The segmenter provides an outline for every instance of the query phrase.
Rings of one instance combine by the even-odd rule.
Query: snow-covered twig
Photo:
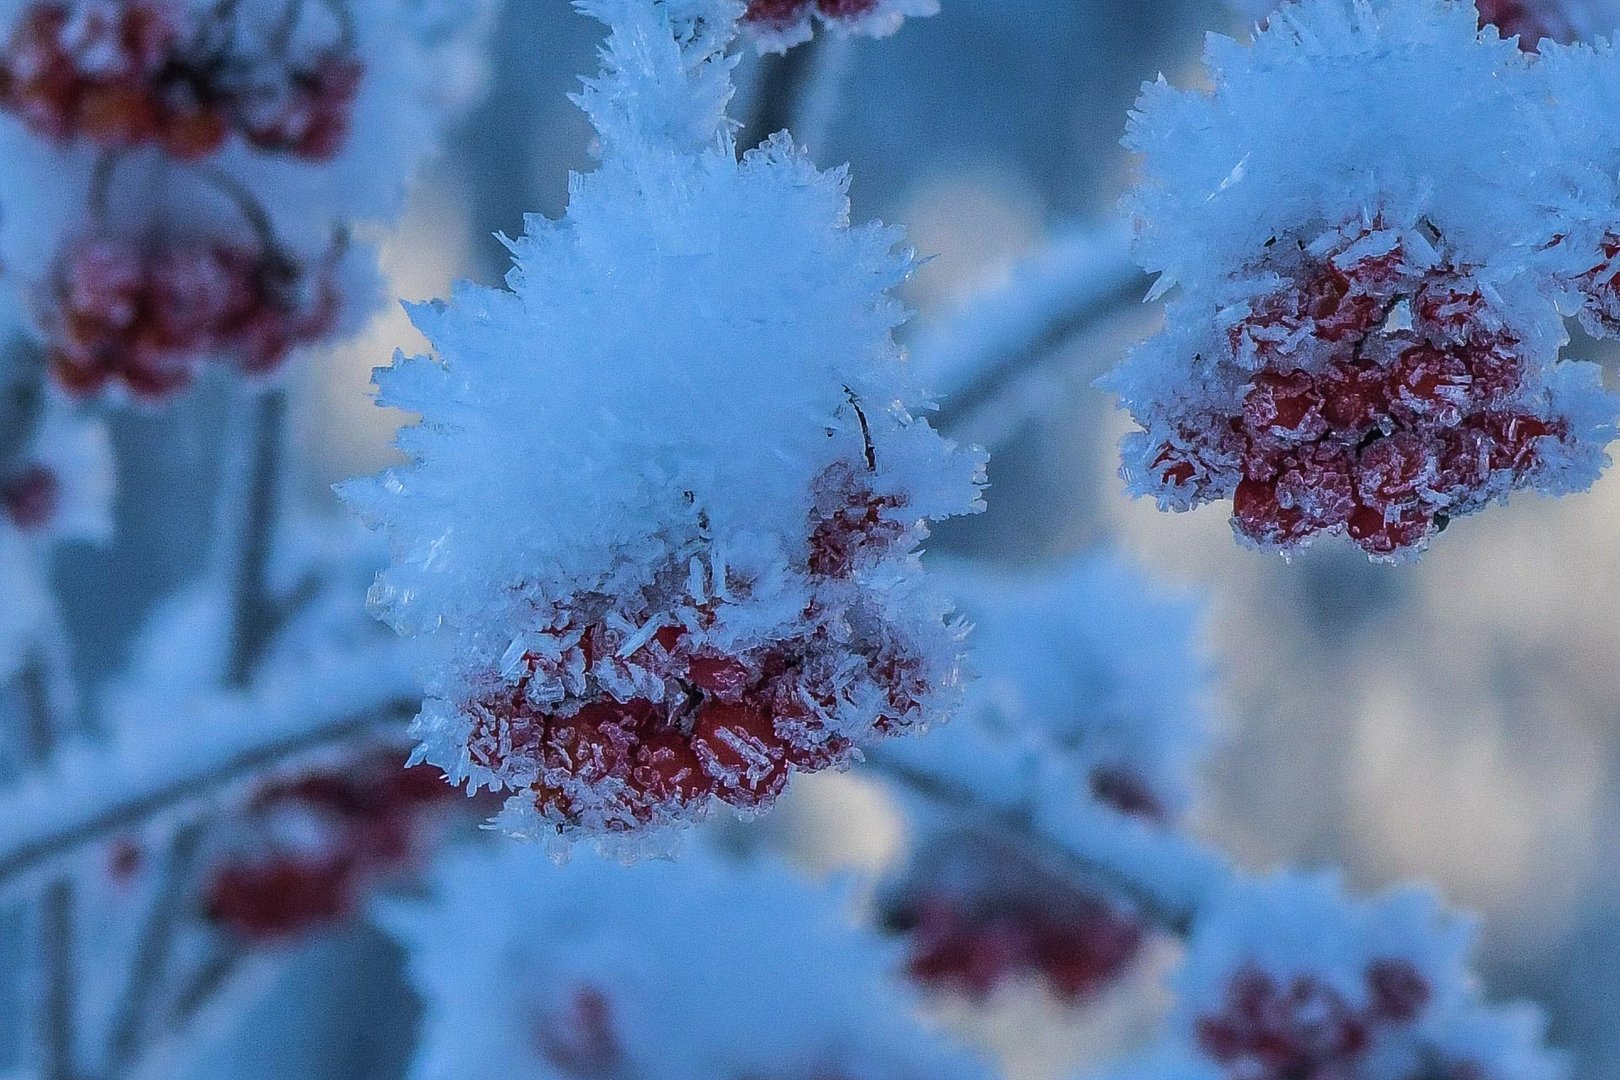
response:
[[[283,692],[224,693],[151,714],[136,736],[61,747],[46,766],[0,794],[0,884],[48,865],[86,845],[183,806],[292,759],[368,735],[382,725],[395,724],[415,711],[419,691],[392,642],[331,663]]]
[[[1057,232],[1040,249],[1014,265],[1006,280],[971,299],[953,316],[936,324],[917,339],[910,349],[918,380],[937,397],[943,411],[952,421],[995,404],[1009,385],[1057,353],[1062,345],[1138,304],[1147,291],[1147,280],[1131,259],[1129,229],[1123,225],[1081,224]]]
[[[877,748],[867,753],[867,768],[923,799],[992,824],[1026,843],[1047,868],[1088,888],[1105,890],[1128,902],[1159,927],[1184,936],[1207,901],[1231,879],[1234,870],[1219,854],[1178,833],[1127,817],[1099,804],[1077,800],[1060,808],[1026,799],[1001,800],[964,778],[943,769],[924,766]]]

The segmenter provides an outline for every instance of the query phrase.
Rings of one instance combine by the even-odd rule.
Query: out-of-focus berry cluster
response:
[[[1537,485],[1549,445],[1569,440],[1570,430],[1535,374],[1548,364],[1512,331],[1474,274],[1448,260],[1441,237],[1369,227],[1331,232],[1308,243],[1279,237],[1254,275],[1276,285],[1249,301],[1225,330],[1226,356],[1203,358],[1216,385],[1171,420],[1175,432],[1150,448],[1147,465],[1161,503],[1178,508],[1230,497],[1236,531],[1257,546],[1291,551],[1321,534],[1346,533],[1369,554],[1385,559],[1421,547],[1453,517],[1475,511],[1515,490]]]
[[[1337,1080],[1370,1075],[1367,1064],[1381,1049],[1379,1042],[1401,1037],[1420,1018],[1432,992],[1426,980],[1411,964],[1394,959],[1375,961],[1365,970],[1366,1000],[1355,1004],[1327,983],[1307,973],[1280,979],[1257,968],[1245,968],[1232,976],[1223,1010],[1199,1018],[1196,1027],[1199,1048],[1235,1080]],[[1487,1075],[1470,1061],[1447,1062],[1438,1070],[1431,1055],[1419,1054],[1402,1080],[1460,1080]]]
[[[349,17],[340,7],[291,3],[263,49],[246,47],[241,4],[189,5],[169,0],[45,0],[27,9],[0,54],[0,106],[15,113],[40,134],[65,142],[81,139],[109,149],[154,144],[180,160],[193,160],[217,152],[234,133],[259,150],[318,160],[328,160],[343,147],[363,69],[342,22]],[[328,41],[310,46],[304,7],[324,10]]]
[[[221,359],[245,373],[261,374],[275,369],[293,348],[319,340],[333,328],[341,300],[333,269],[341,245],[324,262],[309,266],[280,251],[223,240],[168,237],[154,242],[88,235],[72,245],[59,262],[41,320],[50,328],[50,365],[58,384],[76,394],[94,393],[116,380],[140,398],[159,399],[187,386],[201,362]]]
[[[1126,906],[1047,875],[1019,853],[980,835],[955,835],[938,838],[885,907],[884,924],[907,937],[909,975],[924,985],[981,1000],[1014,979],[1033,975],[1060,1000],[1075,1004],[1093,996],[1117,980],[1139,955],[1149,935],[1146,922]]]
[[[203,908],[210,919],[251,940],[276,940],[337,921],[350,914],[368,887],[407,867],[421,854],[438,812],[455,793],[433,769],[401,769],[397,754],[381,751],[339,768],[314,771],[265,785],[252,797],[237,827],[240,833],[230,851],[212,867],[204,884]]]

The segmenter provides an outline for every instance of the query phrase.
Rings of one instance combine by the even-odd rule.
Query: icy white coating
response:
[[[1521,23],[1541,29],[1555,38],[1587,40],[1611,34],[1620,24],[1620,6],[1613,0],[1480,0],[1477,7],[1481,20],[1500,20],[1499,33],[1507,39],[1521,32]],[[1262,20],[1291,0],[1228,0],[1228,5],[1248,19]],[[1475,0],[1450,0],[1460,6],[1475,6]]]
[[[969,657],[973,677],[956,719],[919,739],[900,741],[886,752],[895,759],[1008,788],[998,804],[1041,791],[1064,803],[1122,784],[1155,806],[1152,818],[1177,815],[1189,802],[1197,768],[1210,740],[1209,665],[1198,638],[1201,605],[1186,597],[1168,595],[1125,556],[1108,552],[1079,557],[1063,566],[1038,572],[1009,572],[963,562],[937,565],[941,583],[973,625]]]
[[[105,215],[92,208],[97,163],[107,155],[81,138],[63,143],[41,135],[9,112],[0,112],[0,157],[8,163],[0,183],[0,259],[7,269],[0,309],[8,321],[28,323],[40,308],[42,285],[71,238],[143,230],[157,221],[179,235],[222,235],[256,239],[241,207],[243,194],[264,211],[279,249],[300,259],[318,260],[332,248],[335,233],[361,223],[388,223],[402,210],[407,182],[418,164],[436,150],[445,128],[475,102],[487,82],[483,49],[502,0],[343,0],[339,5],[305,4],[303,20],[314,48],[331,38],[330,12],[345,11],[363,74],[352,109],[350,132],[338,154],[325,161],[260,151],[235,138],[194,164],[179,163],[154,146],[121,151],[108,178]],[[381,301],[370,253],[351,256],[342,269],[350,325]],[[242,40],[258,41],[276,33],[288,9],[283,3],[238,4]],[[8,40],[36,0],[0,0],[0,43]],[[109,0],[72,0],[71,10],[117,9]],[[178,0],[176,7],[202,12],[217,7],[213,0]]]
[[[1613,435],[1614,401],[1601,391],[1596,365],[1560,358],[1574,281],[1590,281],[1617,208],[1613,178],[1572,152],[1571,132],[1589,128],[1574,146],[1614,142],[1615,66],[1608,50],[1566,49],[1551,64],[1477,27],[1473,6],[1448,0],[1307,0],[1278,9],[1249,44],[1211,35],[1204,57],[1213,85],[1209,91],[1178,91],[1162,79],[1144,88],[1126,144],[1144,157],[1142,181],[1127,201],[1137,232],[1136,255],[1169,297],[1166,331],[1137,348],[1107,382],[1145,430],[1125,440],[1125,476],[1134,493],[1155,495],[1163,508],[1183,509],[1212,495],[1162,480],[1167,446],[1180,452],[1191,416],[1241,416],[1250,379],[1270,361],[1247,342],[1255,327],[1286,326],[1296,337],[1266,345],[1317,377],[1308,338],[1331,332],[1305,319],[1296,332],[1266,305],[1300,287],[1299,260],[1326,260],[1353,277],[1388,251],[1413,282],[1457,276],[1471,306],[1450,347],[1477,347],[1484,339],[1508,342],[1521,379],[1510,402],[1490,405],[1540,417],[1559,433],[1537,441],[1535,466],[1493,475],[1444,509],[1465,514],[1521,485],[1554,494],[1587,488],[1608,461],[1602,449]],[[1411,312],[1397,304],[1372,335],[1395,341],[1411,327]]]
[[[1276,1080],[1295,1075],[1328,1075],[1353,1080],[1420,1080],[1431,1077],[1465,1077],[1471,1080],[1558,1080],[1568,1074],[1568,1062],[1543,1044],[1545,1022],[1533,1006],[1487,1004],[1469,963],[1476,933],[1472,922],[1446,909],[1433,890],[1406,886],[1366,900],[1349,896],[1339,875],[1286,872],[1267,877],[1234,879],[1200,914],[1187,941],[1185,960],[1171,978],[1178,1002],[1159,1045],[1113,1075],[1181,1080]],[[1243,984],[1273,989],[1238,1004]]]
[[[924,17],[939,13],[939,0],[748,0],[748,16],[742,25],[758,51],[781,53],[812,38],[818,26],[838,34],[883,37],[896,33],[907,17]]]
[[[957,449],[928,427],[891,332],[905,314],[889,292],[914,266],[895,229],[850,225],[844,172],[820,172],[782,135],[737,160],[726,113],[734,58],[726,56],[742,7],[734,0],[588,0],[579,7],[611,26],[602,73],[576,98],[600,134],[601,167],[574,178],[564,219],[529,218],[504,290],[458,284],[449,300],[415,306],[412,317],[437,351],[378,372],[381,403],[422,414],[399,438],[412,463],[345,489],[363,516],[388,531],[394,558],[372,591],[377,612],[402,632],[432,637],[440,651],[418,726],[424,758],[474,787],[572,783],[579,778],[496,769],[468,755],[469,702],[521,686],[532,708],[572,711],[583,701],[684,700],[688,695],[642,664],[661,628],[680,633],[690,649],[746,657],[803,631],[811,610],[839,613],[818,670],[830,697],[813,706],[826,730],[856,737],[870,729],[880,705],[868,699],[872,656],[857,648],[839,657],[839,640],[901,650],[915,664],[933,716],[954,699],[959,635],[922,579],[915,551],[925,520],[977,509],[982,455]],[[871,500],[867,528],[892,533],[895,549],[832,580],[811,581],[811,520],[842,492]],[[582,655],[580,620],[606,626],[614,655]],[[550,832],[517,795],[506,823],[519,832]],[[550,663],[556,674],[523,674]]]
[[[507,844],[450,854],[435,871],[429,900],[385,907],[382,920],[408,950],[410,975],[427,1008],[412,1076],[416,1080],[472,1080],[488,1076],[493,1061],[510,1080],[567,1080],[583,1076],[633,1076],[647,1080],[713,1080],[719,1076],[782,1080],[963,1080],[991,1075],[984,1066],[917,1021],[917,1001],[892,976],[899,959],[893,942],[853,925],[847,895],[804,881],[777,861],[734,862],[696,844],[677,862],[648,862],[626,868],[587,854],[560,868],[532,846]]]

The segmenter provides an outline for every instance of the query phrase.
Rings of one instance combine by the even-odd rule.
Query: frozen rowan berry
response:
[[[44,529],[55,517],[61,502],[60,482],[55,472],[43,465],[33,463],[0,483],[0,506],[15,527],[27,531]]]
[[[1280,979],[1253,967],[1234,974],[1228,989],[1226,1007],[1220,1014],[1201,1018],[1196,1025],[1199,1047],[1212,1059],[1232,1070],[1232,1075],[1261,1080],[1283,1080],[1294,1077],[1355,1076],[1354,1067],[1371,1042],[1366,1022],[1341,994],[1309,974]]]
[[[749,0],[745,16],[746,21],[772,26],[781,26],[793,24],[806,15],[812,7],[814,0]]]
[[[1072,1003],[1088,998],[1116,980],[1139,955],[1146,939],[1146,925],[1137,913],[1030,864],[1023,853],[982,835],[958,834],[938,837],[920,852],[917,861],[884,904],[884,925],[906,937],[909,975],[925,985],[979,999],[1019,976],[1037,978],[1059,998]]]
[[[1564,43],[1574,41],[1577,35],[1566,15],[1559,10],[1557,0],[1476,0],[1481,28],[1494,25],[1503,38],[1517,37],[1521,49],[1530,52],[1537,52],[1540,41],[1545,38]]]
[[[616,1028],[612,1003],[601,990],[593,986],[584,986],[573,992],[565,1009],[539,1018],[535,1026],[535,1039],[541,1054],[567,1076],[583,1078],[607,1078],[621,1073],[625,1066],[625,1055]]]
[[[788,745],[777,733],[773,718],[764,710],[715,702],[702,709],[696,717],[692,745],[718,796],[727,802],[743,808],[753,808],[769,803],[781,792],[788,775]]]

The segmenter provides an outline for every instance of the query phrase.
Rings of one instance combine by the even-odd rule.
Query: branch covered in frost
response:
[[[417,685],[400,660],[397,646],[372,648],[306,671],[301,683],[258,693],[204,695],[182,702],[133,701],[125,705],[142,711],[142,723],[130,726],[114,745],[85,741],[60,745],[49,764],[0,789],[0,883],[7,884],[126,828],[216,794],[279,764],[374,733],[407,711]]]
[[[928,326],[910,347],[917,380],[938,397],[942,409],[953,416],[998,405],[1008,385],[1028,375],[1063,345],[1140,302],[1147,290],[1147,280],[1130,258],[1128,231],[1123,228],[1085,224],[1058,231],[1012,267],[1005,281],[972,297],[953,315]]]

